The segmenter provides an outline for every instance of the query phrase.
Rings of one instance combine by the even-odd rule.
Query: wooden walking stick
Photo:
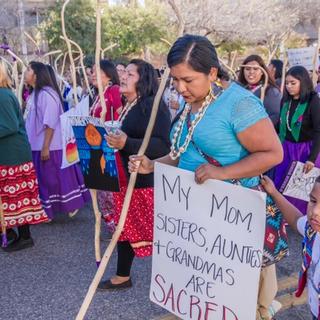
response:
[[[219,58],[219,62],[230,72],[235,80],[237,79],[237,76],[234,70],[225,63]]]
[[[96,42],[95,61],[98,89],[99,97],[102,108],[100,120],[103,125],[107,110],[106,109],[106,103],[104,97],[104,91],[103,91],[101,75],[100,70],[100,63],[101,41],[101,8],[99,0],[97,0],[96,9]],[[93,208],[94,212],[95,220],[95,239],[94,243],[95,247],[95,254],[97,267],[99,267],[101,260],[100,238],[101,230],[101,214],[98,209],[97,196],[97,190],[90,189],[90,193],[91,192]]]
[[[285,80],[286,69],[288,62],[288,57],[286,53],[286,49],[285,52],[282,71],[281,85],[280,90],[283,95],[284,90],[285,82]]]
[[[125,224],[126,219],[129,207],[137,176],[136,172],[130,174],[130,177],[127,190],[124,201],[118,225],[110,243],[105,252],[101,261],[100,265],[94,278],[89,288],[85,298],[77,316],[75,320],[83,320],[89,307],[95,293],[98,285],[104,273],[107,266],[112,253],[117,243],[122,231]],[[170,70],[167,68],[164,73],[157,93],[153,103],[152,110],[149,123],[141,146],[139,150],[138,155],[142,155],[144,154],[149,143],[155,122],[161,98],[166,85]]]
[[[102,109],[100,119],[104,122],[105,117],[107,112],[107,109],[105,100],[104,95],[104,91],[102,85],[100,63],[101,57],[100,59],[101,45],[101,5],[99,0],[97,0],[96,7],[96,44],[95,59],[95,63],[97,79],[98,89],[100,101]]]
[[[317,73],[317,67],[319,63],[319,59],[320,41],[320,26],[318,29],[318,38],[317,45],[315,49],[315,52],[313,62],[312,79],[314,87],[317,85],[318,74]]]
[[[101,49],[101,56],[103,60],[104,58],[104,56],[105,52],[110,50],[115,47],[120,46],[116,43],[112,44],[107,47],[103,49]]]
[[[63,36],[65,41],[67,45],[69,58],[71,66],[71,71],[73,86],[73,97],[76,105],[79,103],[77,95],[77,94],[76,73],[74,61],[72,53],[71,44],[69,39],[67,36],[65,26],[65,11],[66,7],[70,1],[71,0],[66,0],[63,5],[62,8],[61,14],[62,30]]]
[[[68,55],[67,51],[64,55],[63,61],[60,73],[61,79],[63,79],[64,70],[65,70],[66,59]],[[65,82],[61,81],[60,84],[59,89],[60,87],[60,91],[61,91],[63,87],[63,83]]]
[[[237,55],[238,54],[237,50],[235,51],[234,52],[230,66],[231,69],[233,70],[233,69]]]
[[[93,189],[90,189],[90,191],[92,202],[95,218],[95,234],[94,238],[95,250],[95,255],[96,263],[97,267],[99,267],[101,260],[101,251],[100,244],[101,224],[101,214],[98,207],[97,194],[97,190]]]
[[[80,46],[74,41],[70,40],[71,44],[72,44],[77,48],[80,53],[80,63],[82,71],[84,78],[88,91],[89,94],[92,99],[93,95],[91,91],[90,86],[86,72],[84,64],[84,57],[83,52]]]
[[[36,48],[36,50],[37,48],[36,53],[40,54],[40,50],[41,51],[39,46],[35,39],[29,34],[25,31],[24,32],[25,36],[26,35]]]
[[[2,241],[2,247],[6,247],[7,245],[6,229],[5,222],[3,206],[2,200],[0,195],[0,221],[1,225]]]
[[[58,71],[58,62],[64,54],[62,51],[56,58],[54,61],[54,67],[56,71],[57,73]]]
[[[24,79],[24,77],[25,73],[27,69],[23,64],[22,68],[22,72],[20,81],[18,89],[18,95],[17,95],[20,106],[22,109],[23,95]]]

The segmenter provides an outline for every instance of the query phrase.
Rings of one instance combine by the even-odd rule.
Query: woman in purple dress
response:
[[[63,111],[61,95],[58,88],[52,81],[46,65],[39,62],[31,62],[28,67],[25,76],[26,83],[32,87],[33,91],[28,100],[25,115],[26,123],[26,127],[32,151],[33,160],[36,170],[39,183],[40,197],[43,206],[49,218],[53,219],[55,213],[60,212],[69,213],[83,207],[86,202],[90,200],[90,196],[88,191],[85,187],[83,177],[79,167],[75,165],[61,170],[62,151],[60,117]]]
[[[320,149],[320,100],[313,88],[312,82],[307,70],[301,66],[293,66],[286,74],[286,83],[280,117],[279,135],[284,149],[284,159],[282,163],[275,168],[275,185],[280,188],[284,180],[293,161],[299,161],[304,163],[304,172],[307,173],[315,166],[320,168],[320,160],[318,156]],[[307,202],[289,197],[287,197],[289,201],[299,209],[302,213],[306,214]]]

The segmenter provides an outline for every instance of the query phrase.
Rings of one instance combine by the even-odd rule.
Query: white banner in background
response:
[[[307,70],[311,71],[313,70],[314,58],[316,51],[316,47],[304,47],[306,48],[287,49],[289,67],[295,66],[296,65],[300,65],[304,66]],[[316,71],[318,68],[319,62],[318,60],[320,59],[317,59]]]

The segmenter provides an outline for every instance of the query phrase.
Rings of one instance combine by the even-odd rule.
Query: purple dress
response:
[[[60,116],[63,111],[59,97],[55,91],[49,87],[45,87],[39,92],[36,107],[34,91],[28,99],[25,116],[26,120],[26,127],[32,151],[33,159],[39,184],[40,198],[43,206],[49,218],[53,219],[55,213],[60,212],[67,213],[83,207],[86,202],[90,201],[90,195],[84,184],[84,180],[80,169],[77,164],[61,170],[61,164],[62,158]],[[44,141],[46,127],[55,130],[50,145],[50,159],[45,161],[41,161],[41,151]]]
[[[319,154],[320,146],[320,102],[319,98],[316,94],[312,94],[307,107],[304,113],[297,121],[301,122],[301,128],[298,141],[295,141],[292,135],[289,131],[286,124],[286,136],[282,143],[284,154],[284,159],[279,165],[275,167],[274,174],[274,181],[277,188],[281,190],[293,161],[299,161],[303,163],[310,161],[314,163],[315,167],[320,168],[320,158]],[[307,207],[308,203],[305,201],[287,196],[286,197],[289,201],[305,215],[307,212]],[[290,109],[290,113],[284,121],[280,119],[280,124],[287,122],[291,123],[291,120],[299,102],[298,100],[292,100],[292,108]]]

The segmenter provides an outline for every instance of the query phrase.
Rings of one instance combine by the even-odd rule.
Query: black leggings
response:
[[[131,268],[135,254],[133,249],[128,241],[119,241],[117,244],[118,259],[117,264],[117,273],[115,273],[119,276],[125,277],[129,277]]]

